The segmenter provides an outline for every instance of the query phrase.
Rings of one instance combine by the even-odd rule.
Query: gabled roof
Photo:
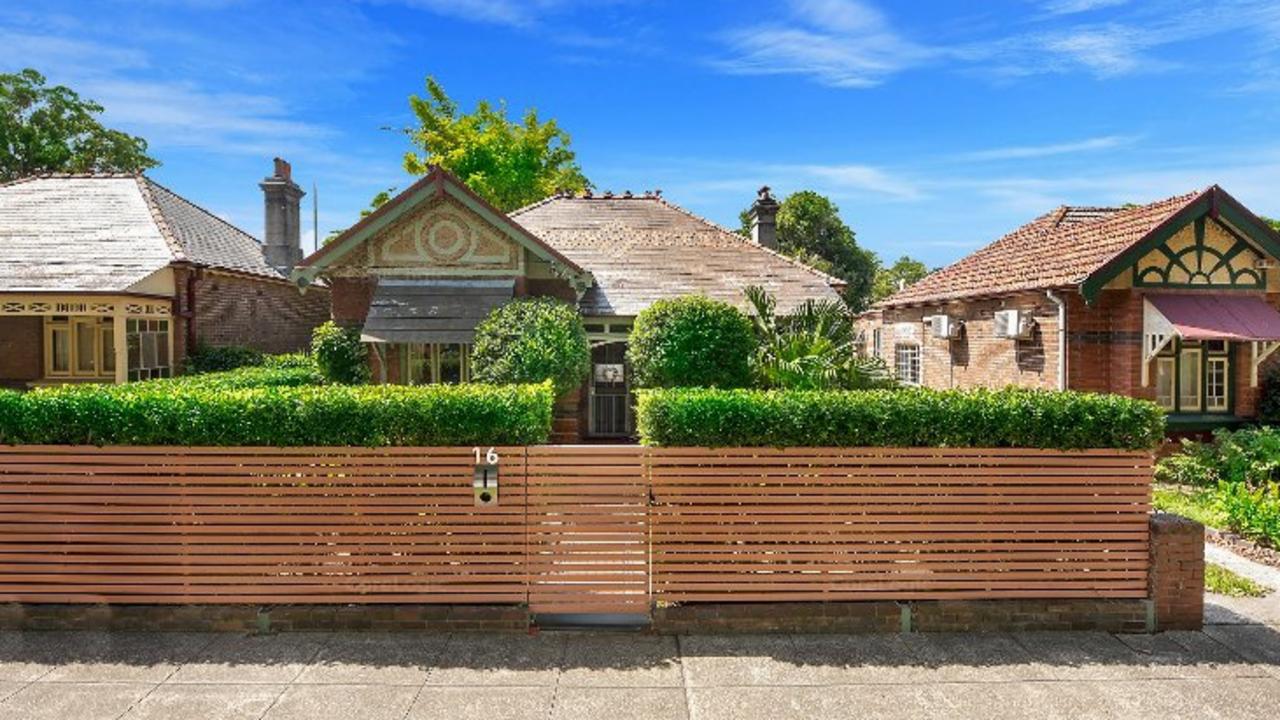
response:
[[[1077,207],[1063,206],[1041,216],[987,246],[930,275],[879,303],[880,308],[982,296],[990,297],[1022,291],[1079,286],[1088,300],[1121,269],[1130,266],[1152,241],[1159,240],[1203,213],[1222,214],[1263,249],[1274,254],[1280,250],[1280,237],[1217,185],[1136,207]]]
[[[325,268],[339,259],[413,208],[431,199],[448,195],[462,203],[512,239],[532,251],[538,256],[581,278],[584,283],[589,281],[590,273],[533,234],[475,193],[455,176],[438,166],[432,166],[427,175],[349,228],[298,264],[293,273],[293,278],[304,283],[312,280]]]
[[[745,308],[744,287],[760,284],[776,295],[780,311],[786,312],[808,299],[837,299],[841,281],[786,257],[670,203],[656,195],[632,196],[552,197],[511,213],[514,220],[595,275],[596,284],[579,300],[583,314],[633,316],[658,299],[698,293]]]
[[[144,176],[130,174],[44,175],[0,185],[0,291],[76,291],[121,292],[175,261],[280,279],[284,277],[264,262],[259,241]]]

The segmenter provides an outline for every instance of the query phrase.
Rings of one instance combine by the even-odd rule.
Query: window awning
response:
[[[1147,386],[1150,361],[1166,347],[1175,336],[1190,341],[1216,340],[1251,343],[1253,352],[1252,363],[1252,384],[1257,385],[1257,368],[1265,358],[1280,347],[1280,313],[1260,296],[1204,293],[1152,294],[1144,297],[1142,382]]]
[[[380,343],[469,343],[473,341],[475,326],[495,308],[511,300],[514,290],[514,280],[399,280],[381,279],[378,284],[361,335],[362,341]]]
[[[1202,294],[1182,294],[1178,295],[1150,295],[1146,298],[1158,313],[1168,320],[1176,334],[1186,340],[1271,341],[1280,340],[1280,313],[1259,296],[1250,295]]]

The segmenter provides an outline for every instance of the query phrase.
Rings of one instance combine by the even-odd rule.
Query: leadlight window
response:
[[[127,372],[128,381],[136,381],[170,377],[172,373],[170,357],[170,322],[164,319],[128,319],[126,326],[126,337],[128,361]]]
[[[1224,413],[1230,411],[1231,345],[1222,340],[1200,342],[1175,340],[1168,345],[1155,360],[1155,380],[1156,402],[1167,411],[1177,413]]]
[[[896,344],[895,349],[895,373],[898,380],[904,384],[913,385],[921,385],[921,365],[920,346],[916,344]]]

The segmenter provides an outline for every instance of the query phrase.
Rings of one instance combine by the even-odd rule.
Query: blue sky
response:
[[[1140,203],[1218,182],[1257,212],[1280,216],[1280,3],[1254,0],[1012,0],[984,2],[809,0],[758,3],[598,0],[392,0],[264,3],[230,0],[142,0],[107,2],[45,0],[0,5],[0,67],[9,72],[29,65],[107,105],[108,123],[146,137],[163,164],[155,178],[257,235],[262,227],[259,182],[276,154],[289,158],[305,188],[319,186],[320,232],[349,225],[377,190],[409,182],[399,165],[406,140],[391,130],[411,122],[406,100],[431,73],[467,108],[480,98],[503,98],[517,112],[531,105],[569,130],[587,176],[603,191],[658,189],[678,204],[729,226],[763,183],[783,194],[808,187],[833,196],[861,242],[888,259],[907,253],[943,265],[1058,204]]]

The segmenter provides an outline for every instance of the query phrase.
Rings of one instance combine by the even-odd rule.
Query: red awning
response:
[[[1158,312],[1172,324],[1178,335],[1187,340],[1280,341],[1280,313],[1258,295],[1202,294],[1190,294],[1147,295],[1146,298]]]

